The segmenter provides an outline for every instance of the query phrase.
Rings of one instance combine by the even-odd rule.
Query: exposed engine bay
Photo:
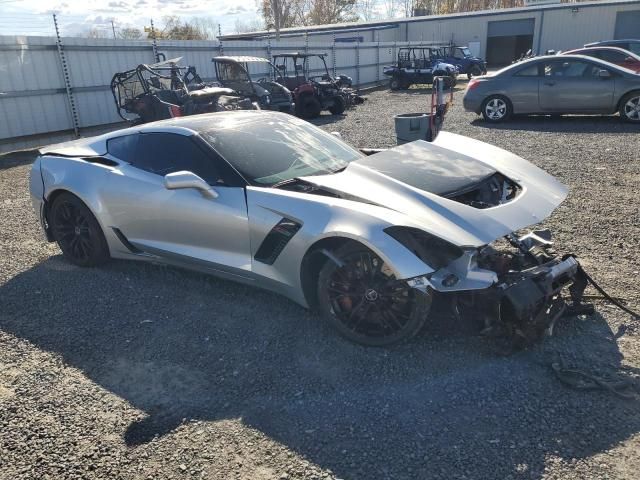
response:
[[[546,230],[537,230],[519,237],[513,234],[478,250],[476,262],[479,268],[495,272],[497,279],[496,283],[487,290],[453,295],[452,301],[458,311],[471,308],[475,314],[481,313],[484,324],[482,331],[483,335],[506,337],[512,339],[514,348],[525,346],[547,335],[551,335],[556,321],[563,316],[593,313],[593,305],[582,303],[584,291],[588,283],[587,278],[574,256],[570,255],[559,256],[553,248],[550,231]]]

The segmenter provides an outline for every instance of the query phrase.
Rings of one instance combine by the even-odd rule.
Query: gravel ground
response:
[[[0,479],[118,478],[299,479],[636,479],[640,470],[640,405],[638,395],[626,400],[606,391],[575,391],[556,380],[549,366],[553,360],[603,375],[634,377],[640,372],[640,338],[629,317],[599,301],[595,316],[565,319],[550,339],[531,349],[506,358],[496,355],[492,345],[443,313],[435,321],[437,325],[408,344],[388,349],[363,348],[342,340],[320,321],[317,315],[273,294],[173,268],[116,261],[101,269],[79,269],[64,262],[56,246],[42,242],[28,196],[29,154],[0,157]],[[638,308],[638,261],[640,168],[638,127],[621,124],[617,118],[524,118],[493,128],[461,110],[461,93],[446,122],[446,129],[504,147],[538,164],[571,186],[571,196],[546,223],[554,231],[559,250],[578,253],[588,270],[612,293]],[[358,146],[382,147],[394,144],[392,115],[425,110],[428,91],[413,89],[407,92],[371,91],[368,101],[342,118],[322,117],[317,123]]]

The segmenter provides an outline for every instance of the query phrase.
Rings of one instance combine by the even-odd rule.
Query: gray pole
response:
[[[79,138],[79,119],[76,107],[71,84],[69,67],[68,66],[59,30],[56,14],[53,14],[53,19],[56,35],[56,41],[60,64],[62,71],[64,84],[67,97],[70,117],[75,136]]]
[[[159,62],[159,58],[157,48],[155,29],[154,28],[153,19],[150,19],[150,23],[152,40],[152,49],[154,58],[154,62]]]
[[[113,20],[111,20],[111,24],[113,33],[113,38],[115,39],[116,37],[116,33],[114,24]]]

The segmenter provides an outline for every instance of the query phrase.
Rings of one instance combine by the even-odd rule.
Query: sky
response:
[[[64,36],[74,36],[95,27],[111,34],[111,19],[117,28],[132,27],[142,28],[149,25],[150,17],[156,26],[162,25],[162,16],[177,15],[184,19],[195,17],[204,17],[220,25],[223,33],[235,33],[237,20],[246,23],[256,22],[258,18],[256,0],[239,1],[235,0],[0,0],[0,35],[29,35],[46,34],[51,27],[51,13],[57,12]]]

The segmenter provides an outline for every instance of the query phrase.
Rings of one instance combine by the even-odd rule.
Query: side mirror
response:
[[[217,193],[207,182],[197,175],[188,171],[180,171],[178,172],[170,173],[164,176],[164,185],[166,189],[171,190],[191,188],[199,190],[204,197],[214,199],[218,197]]]
[[[611,78],[611,74],[609,71],[605,69],[601,69],[598,73],[599,78],[603,79],[607,79]]]

